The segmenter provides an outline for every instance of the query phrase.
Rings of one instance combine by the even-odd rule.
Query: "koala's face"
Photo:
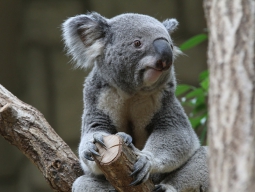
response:
[[[69,19],[63,24],[64,34],[64,38],[69,51],[78,62],[78,66],[86,67],[95,63],[98,71],[102,77],[111,85],[121,89],[126,92],[132,94],[138,91],[149,91],[166,83],[170,77],[170,73],[172,66],[175,52],[172,40],[169,34],[175,29],[178,23],[175,19],[166,20],[162,23],[155,19],[146,15],[134,14],[123,14],[110,19],[106,19],[95,13],[88,15],[81,15]]]

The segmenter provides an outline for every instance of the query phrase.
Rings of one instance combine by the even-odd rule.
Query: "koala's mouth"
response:
[[[168,71],[172,64],[172,60],[167,58],[163,58],[156,56],[152,56],[150,55],[145,57],[139,62],[140,70],[142,77],[143,85],[146,87],[150,86],[157,82],[164,73],[165,75],[165,71]]]
[[[154,84],[160,77],[164,70],[162,69],[155,68],[151,67],[147,67],[145,70],[144,74],[143,79],[144,84],[147,86]]]
[[[160,70],[160,68],[148,67],[146,68],[149,69],[153,69],[151,70],[161,71],[161,72],[165,70],[161,68]]]
[[[152,68],[156,70],[164,71],[169,69],[172,64],[173,63],[166,60],[164,60],[164,61],[160,59],[160,60],[157,61],[155,65],[157,67],[153,67],[149,66]]]
[[[169,69],[171,65],[171,62],[166,61],[168,60],[163,60],[159,59],[155,64],[151,65],[147,65],[147,67],[145,69],[143,80],[145,85],[148,86],[152,85],[153,84],[158,81],[163,72]]]
[[[164,61],[164,62],[160,60],[159,61],[158,60],[154,66],[149,66],[145,67],[148,69],[146,70],[151,69],[157,71],[163,72],[164,71],[168,70],[170,68],[171,64],[172,63],[168,63]]]

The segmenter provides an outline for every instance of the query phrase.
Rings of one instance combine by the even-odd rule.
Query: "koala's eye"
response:
[[[173,44],[170,45],[172,50],[173,50]]]
[[[137,49],[138,48],[142,45],[141,41],[137,40],[134,41],[134,45]]]

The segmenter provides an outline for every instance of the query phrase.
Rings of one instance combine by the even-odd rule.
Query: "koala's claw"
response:
[[[117,135],[118,135],[123,139],[124,143],[128,146],[130,146],[130,145],[132,142],[132,137],[129,135],[123,132],[118,132]]]
[[[101,155],[97,152],[97,148],[95,144],[91,142],[89,142],[88,145],[88,149],[84,154],[84,156],[87,160],[94,161],[94,157],[93,159],[92,154],[99,156]]]
[[[162,185],[156,185],[154,189],[153,188],[153,192],[165,192],[165,188],[164,190]]]
[[[138,160],[134,165],[134,170],[131,174],[130,176],[134,176],[135,180],[129,185],[131,186],[138,185],[146,181],[149,177],[150,169],[151,169],[151,165],[146,156],[140,156]]]
[[[95,133],[93,136],[95,142],[96,142],[100,143],[103,147],[107,148],[103,140],[103,136],[105,135],[99,133]]]
[[[96,151],[94,149],[90,149],[90,152],[95,155],[100,156],[100,154]]]
[[[134,171],[129,175],[131,176],[135,175],[137,173],[145,166],[144,162],[145,161],[141,159],[139,162],[139,160],[135,163],[134,167]],[[142,157],[140,158],[144,158],[146,157]]]
[[[143,181],[144,180],[137,179],[135,180],[128,185],[131,186],[136,186],[142,183]]]
[[[94,158],[93,160],[91,152],[85,152],[84,154],[84,158],[88,159],[86,160],[94,161]]]
[[[94,159],[90,156],[86,154],[84,156],[87,160],[94,161]]]

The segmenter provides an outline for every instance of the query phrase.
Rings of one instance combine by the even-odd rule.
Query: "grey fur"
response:
[[[81,141],[79,147],[79,154],[81,165],[86,173],[91,173],[77,179],[73,186],[73,192],[102,191],[108,191],[114,189],[105,180],[92,158],[92,153],[96,154],[95,141],[100,143],[103,135],[119,133],[129,146],[132,135],[135,150],[139,157],[134,167],[134,185],[145,181],[151,176],[157,186],[161,187],[162,191],[174,192],[203,191],[208,191],[208,171],[206,163],[206,150],[200,146],[199,141],[190,124],[188,119],[179,102],[174,95],[176,83],[172,62],[167,68],[162,58],[164,53],[159,53],[161,49],[156,49],[154,42],[161,38],[162,46],[168,47],[167,58],[173,57],[171,63],[180,52],[177,47],[173,46],[173,42],[169,34],[173,32],[179,23],[174,19],[168,19],[162,23],[149,16],[137,14],[122,14],[108,20],[97,13],[90,13],[86,15],[80,15],[70,18],[63,23],[63,36],[68,52],[77,63],[77,67],[87,68],[93,67],[84,84],[84,110],[82,118],[82,126]],[[160,67],[160,72],[153,68]],[[140,41],[141,45],[133,43]]]
[[[66,46],[68,50],[68,54],[73,56],[73,59],[76,63],[76,67],[88,68],[93,67],[93,63],[95,62],[96,57],[101,56],[105,42],[103,37],[106,35],[107,31],[108,25],[106,21],[102,19],[101,20],[102,16],[96,13],[85,16],[83,15],[79,15],[75,17],[70,18],[66,20],[62,27],[63,31],[63,38]],[[80,40],[83,39],[83,41]]]
[[[164,21],[163,20],[163,24],[166,28],[170,34],[175,31],[178,25],[178,21],[175,19],[168,19]]]

